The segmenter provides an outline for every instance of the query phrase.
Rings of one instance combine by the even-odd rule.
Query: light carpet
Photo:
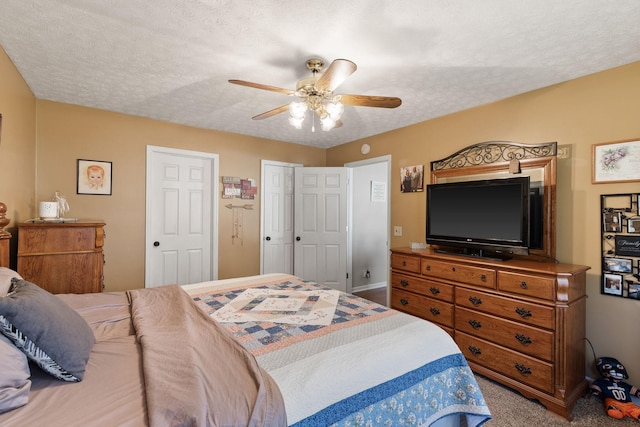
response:
[[[626,418],[622,420],[616,420],[606,415],[602,401],[594,397],[588,396],[583,397],[578,400],[573,410],[573,420],[570,422],[559,416],[549,411],[537,401],[525,398],[521,394],[476,374],[477,380],[493,417],[493,419],[484,424],[483,427],[519,427],[528,426],[551,427],[559,426],[586,427],[617,427],[640,426],[639,422],[630,418]]]

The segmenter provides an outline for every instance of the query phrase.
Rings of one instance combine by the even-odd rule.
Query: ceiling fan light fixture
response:
[[[331,102],[326,104],[325,109],[327,113],[331,118],[334,122],[340,119],[341,118],[344,111],[344,105],[338,100],[337,102],[334,98],[334,101]]]
[[[336,124],[336,120],[335,120],[328,114],[320,118],[321,123],[323,132],[324,131],[329,131],[334,128]]]
[[[292,118],[299,119],[304,119],[305,114],[308,108],[307,103],[303,101],[294,101],[289,104],[289,109],[290,115]]]
[[[301,129],[302,128],[302,124],[304,120],[304,116],[299,118],[297,118],[290,116],[288,120],[289,120],[289,122],[293,127],[297,129]]]
[[[295,90],[288,89],[241,80],[231,79],[229,83],[280,93],[291,96],[296,96],[298,100],[281,106],[252,117],[255,120],[262,120],[289,110],[289,123],[297,129],[301,129],[307,110],[312,110],[312,122],[311,131],[315,132],[315,116],[317,115],[321,122],[323,130],[327,131],[343,125],[341,118],[344,112],[344,105],[387,108],[395,108],[401,105],[401,99],[396,97],[357,95],[334,95],[334,90],[344,82],[357,68],[355,63],[346,59],[335,59],[322,74],[318,75],[323,69],[325,63],[321,60],[312,58],[307,61],[306,65],[312,76],[298,81]]]

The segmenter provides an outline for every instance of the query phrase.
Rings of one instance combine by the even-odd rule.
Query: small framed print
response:
[[[112,195],[112,162],[80,159],[77,160],[77,194],[100,195]]]
[[[629,283],[628,294],[628,298],[640,300],[640,283]]]
[[[623,276],[618,274],[612,274],[606,273],[603,275],[602,292],[604,294],[622,296],[623,290]]]
[[[640,181],[640,140],[627,140],[598,144],[594,144],[592,148],[592,184],[607,183]]]
[[[640,233],[640,217],[631,217],[633,218],[628,218],[627,223],[627,231],[630,233]]]
[[[606,270],[610,272],[623,273],[632,273],[633,269],[633,262],[631,259],[617,258],[604,258],[604,265]]]
[[[401,192],[405,193],[414,192],[422,192],[424,183],[424,165],[415,165],[413,166],[401,167]]]
[[[603,215],[603,222],[604,232],[622,232],[622,217],[621,212],[604,212]]]

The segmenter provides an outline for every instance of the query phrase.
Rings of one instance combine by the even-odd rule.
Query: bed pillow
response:
[[[30,376],[30,372],[26,356],[17,348],[13,344],[8,338],[0,334],[0,413],[6,412],[24,405],[28,402],[29,394],[31,385]]]
[[[11,279],[14,278],[23,279],[17,272],[6,267],[0,267],[0,297],[7,295],[8,292],[11,285]]]
[[[34,362],[47,373],[63,381],[77,382],[82,380],[90,353],[95,341],[94,335],[90,327],[79,314],[57,297],[34,284],[23,280],[15,280],[8,295],[0,298],[0,332],[8,338]]]

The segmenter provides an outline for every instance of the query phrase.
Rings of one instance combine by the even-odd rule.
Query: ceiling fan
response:
[[[354,62],[344,59],[337,59],[332,62],[323,74],[319,75],[325,65],[322,60],[313,58],[306,61],[306,66],[312,73],[312,77],[304,78],[298,81],[295,90],[288,89],[241,80],[230,79],[229,83],[276,92],[298,97],[301,101],[294,101],[252,117],[255,120],[265,119],[286,111],[290,114],[289,123],[300,130],[307,110],[310,110],[320,118],[323,130],[328,130],[342,125],[340,119],[344,110],[344,105],[389,108],[395,108],[401,105],[401,99],[396,97],[376,96],[345,94],[335,95],[334,90],[346,80],[358,68]],[[316,130],[314,125],[311,130]]]

